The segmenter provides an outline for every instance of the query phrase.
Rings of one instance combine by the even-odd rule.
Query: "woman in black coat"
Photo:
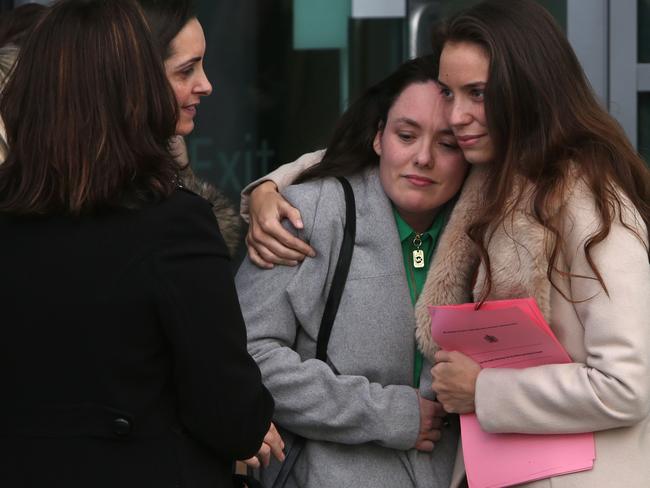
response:
[[[167,147],[176,125],[177,107],[140,9],[130,0],[65,0],[54,5],[28,39],[0,101],[0,113],[6,124],[10,153],[0,169],[0,331],[0,380],[4,395],[0,407],[0,487],[229,487],[233,461],[255,455],[269,427],[273,404],[253,360],[246,354],[245,331],[232,281],[227,253],[207,201],[177,187],[178,167]]]

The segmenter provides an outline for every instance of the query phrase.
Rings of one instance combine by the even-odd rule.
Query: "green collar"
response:
[[[414,234],[417,233],[402,219],[394,205],[391,205],[397,226],[398,233],[400,241],[403,242]],[[429,229],[422,234],[423,236],[428,235],[435,242],[446,219],[439,217],[445,213],[445,209],[441,208]]]

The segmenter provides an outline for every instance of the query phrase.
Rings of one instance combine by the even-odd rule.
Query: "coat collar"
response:
[[[486,180],[488,168],[475,166],[470,171],[446,228],[441,237],[422,292],[416,306],[416,339],[421,350],[431,362],[438,346],[431,338],[428,305],[444,305],[471,302],[480,294],[485,275],[476,246],[470,240],[465,231],[481,207],[481,193]],[[548,247],[551,242],[545,229],[531,217],[528,207],[530,192],[525,188],[524,197],[514,209],[513,215],[500,224],[490,240],[487,250],[490,256],[492,269],[492,289],[488,299],[511,299],[531,296],[535,298],[544,317],[550,324],[552,285],[547,276],[548,264]],[[578,185],[580,178],[576,169],[571,167],[560,190],[564,197],[556,199],[557,205],[551,212],[560,217],[567,201]]]

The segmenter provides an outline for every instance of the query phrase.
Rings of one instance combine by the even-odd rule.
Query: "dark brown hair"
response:
[[[489,59],[489,71],[485,94],[485,109],[489,132],[495,152],[484,194],[484,207],[468,231],[469,237],[477,244],[487,271],[487,281],[481,299],[489,295],[492,283],[489,257],[486,247],[496,227],[512,216],[513,208],[524,197],[521,191],[512,202],[512,185],[521,178],[530,183],[533,191],[531,211],[535,219],[548,230],[554,242],[549,252],[548,280],[559,291],[552,278],[553,271],[557,271],[557,261],[563,236],[556,223],[558,207],[567,195],[567,175],[575,168],[591,190],[600,219],[600,228],[585,242],[584,251],[594,275],[607,293],[607,288],[592,258],[591,250],[609,234],[612,223],[617,216],[625,227],[633,231],[632,227],[622,220],[623,194],[638,210],[646,226],[650,229],[650,171],[631,145],[620,126],[599,104],[566,37],[548,12],[533,0],[487,0],[458,14],[445,23],[434,39],[434,51],[439,55],[446,42],[471,42],[483,47]]]
[[[346,111],[340,118],[335,127],[322,161],[306,170],[296,179],[295,183],[331,176],[347,176],[355,174],[368,167],[379,165],[379,158],[373,149],[373,142],[379,128],[385,125],[389,111],[399,96],[406,88],[415,83],[424,83],[435,80],[437,75],[437,63],[433,56],[429,55],[407,61],[398,67],[391,75],[365,91]]]
[[[192,0],[137,0],[142,8],[155,40],[164,61],[172,55],[171,46],[172,41],[190,20],[195,17]]]
[[[34,26],[46,11],[46,7],[36,3],[30,3],[16,8],[0,15],[0,47],[10,44],[20,47],[23,41],[29,34]]]
[[[130,207],[168,196],[176,186],[178,168],[167,148],[176,126],[176,102],[165,76],[161,58],[154,44],[140,8],[130,0],[64,0],[55,4],[40,21],[22,47],[12,75],[0,98],[0,113],[6,125],[9,154],[5,163],[0,166],[0,211],[17,214],[83,213],[102,207]]]

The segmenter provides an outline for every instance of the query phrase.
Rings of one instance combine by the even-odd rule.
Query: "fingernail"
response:
[[[296,222],[296,227],[302,229],[304,226],[303,221],[300,219],[299,218]]]

